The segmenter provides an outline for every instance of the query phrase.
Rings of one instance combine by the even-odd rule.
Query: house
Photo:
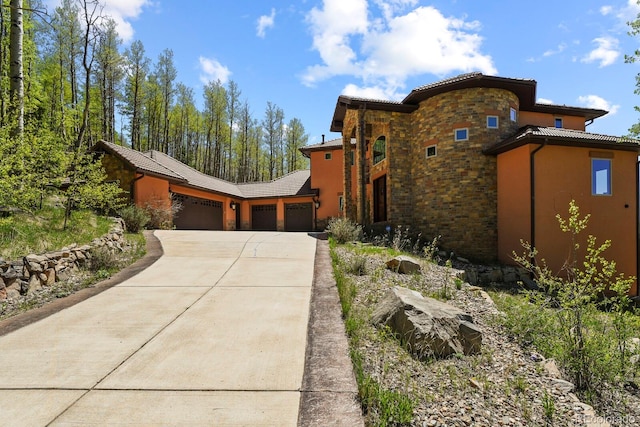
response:
[[[118,181],[121,187],[136,205],[143,206],[147,204],[168,207],[176,201],[183,206],[172,221],[177,229],[310,231],[315,229],[316,211],[316,192],[310,188],[310,170],[295,171],[270,182],[236,184],[204,174],[159,151],[140,152],[108,142],[100,141],[93,147],[93,151],[102,153],[102,163],[110,180]]]
[[[567,258],[571,246],[570,237],[560,231],[555,214],[567,217],[569,201],[574,199],[583,212],[591,215],[587,232],[602,241],[612,239],[612,245],[605,255],[617,262],[618,270],[632,276],[638,276],[638,157],[640,146],[635,140],[586,132],[586,126],[607,113],[603,110],[536,103],[536,84],[535,80],[507,78],[470,73],[416,88],[401,101],[375,100],[342,95],[338,97],[330,129],[342,135],[342,150],[310,147],[312,186],[314,171],[325,152],[343,158],[342,187],[337,193],[343,201],[344,214],[361,224],[407,225],[428,237],[441,236],[442,247],[472,260],[513,264],[512,252],[522,253],[521,239],[533,243],[552,270],[559,272]],[[336,190],[325,188],[320,193],[321,206],[336,198]],[[638,290],[635,284],[631,295],[637,295]]]

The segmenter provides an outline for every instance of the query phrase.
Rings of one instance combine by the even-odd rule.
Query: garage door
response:
[[[293,203],[291,204],[285,204],[285,231],[313,231],[313,207],[312,203]]]
[[[174,197],[183,206],[174,219],[174,225],[176,229],[187,230],[223,230],[222,202],[210,200],[179,194],[175,194]]]
[[[258,205],[252,206],[252,229],[262,231],[275,231],[277,228],[277,209],[275,204],[270,205]]]

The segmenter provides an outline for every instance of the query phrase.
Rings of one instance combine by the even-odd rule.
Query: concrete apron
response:
[[[316,240],[302,233],[179,231],[158,231],[165,253],[156,263],[136,276],[81,303],[56,313],[45,319],[0,337],[0,394],[2,426],[82,425],[210,425],[293,426],[297,424],[305,357],[305,349]]]

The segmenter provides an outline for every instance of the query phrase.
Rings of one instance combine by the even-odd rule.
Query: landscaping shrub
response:
[[[120,210],[119,215],[124,220],[127,231],[132,233],[136,233],[143,229],[151,219],[146,210],[132,204]]]
[[[524,241],[525,255],[514,254],[514,259],[533,274],[543,292],[528,292],[529,301],[519,305],[507,304],[507,326],[521,337],[532,342],[549,357],[555,358],[560,367],[584,396],[591,400],[596,400],[606,386],[629,379],[631,366],[629,344],[634,329],[630,322],[637,322],[637,317],[630,314],[633,310],[628,294],[630,287],[635,279],[617,273],[615,262],[606,259],[602,253],[611,246],[610,240],[598,245],[594,236],[588,236],[584,260],[577,260],[579,235],[588,226],[589,214],[581,218],[578,206],[572,201],[569,207],[569,216],[567,220],[557,216],[561,230],[572,235],[572,251],[561,276],[556,276],[541,262],[535,261],[537,250]]]
[[[326,230],[337,243],[342,244],[348,242],[359,240],[362,235],[362,227],[356,224],[347,218],[331,218],[326,229]]]

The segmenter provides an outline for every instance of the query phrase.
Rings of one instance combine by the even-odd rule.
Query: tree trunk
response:
[[[11,10],[10,52],[10,93],[11,107],[16,116],[16,125],[11,132],[15,135],[23,136],[24,128],[24,87],[23,64],[23,15],[22,0],[11,0],[10,4]]]

